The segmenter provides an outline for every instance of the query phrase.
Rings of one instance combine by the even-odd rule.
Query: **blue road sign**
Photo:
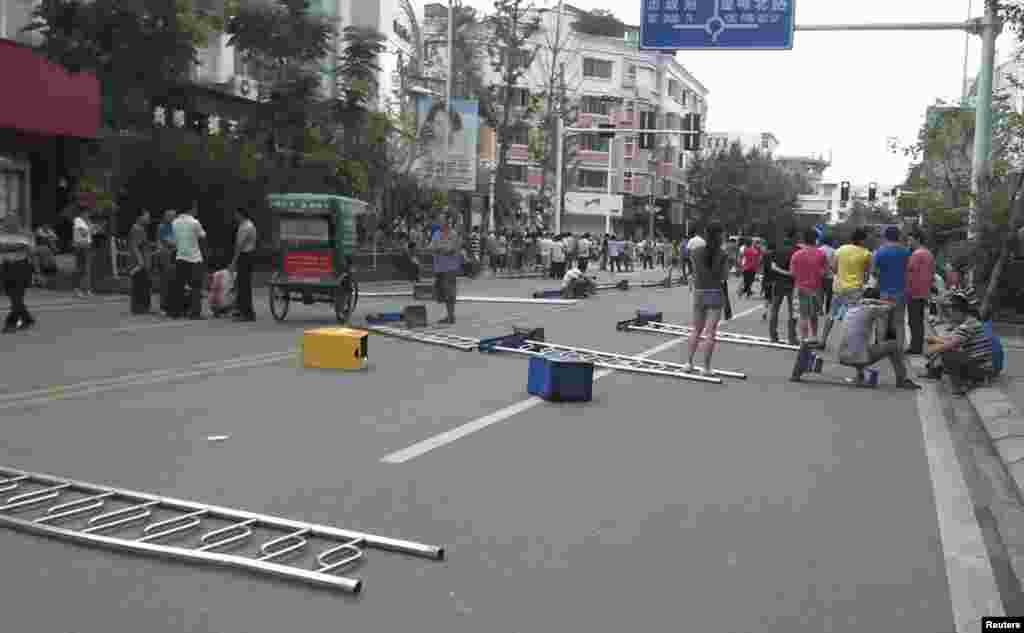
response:
[[[664,50],[709,49],[738,50],[790,50],[793,45],[794,15],[794,0],[642,0],[640,49]]]

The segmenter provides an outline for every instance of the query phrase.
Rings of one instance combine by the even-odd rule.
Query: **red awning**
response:
[[[0,100],[0,128],[9,128],[46,135],[91,138],[97,137],[101,118],[101,104],[99,82],[93,74],[87,72],[72,74],[58,64],[53,63],[29,48],[8,40],[0,40],[0,67],[3,80],[3,96]]]

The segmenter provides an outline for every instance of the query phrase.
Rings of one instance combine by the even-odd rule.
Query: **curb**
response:
[[[1024,416],[1003,390],[997,386],[977,388],[968,394],[968,399],[982,423],[1007,472],[1014,482],[1018,494],[1024,500]]]

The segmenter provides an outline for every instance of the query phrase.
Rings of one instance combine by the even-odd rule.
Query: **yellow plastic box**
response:
[[[368,356],[368,332],[344,327],[329,327],[304,331],[302,347],[303,364],[305,368],[357,370],[366,368]]]

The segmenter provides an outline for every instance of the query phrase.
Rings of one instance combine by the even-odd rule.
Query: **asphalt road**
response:
[[[168,321],[130,315],[121,300],[82,303],[49,295],[35,297],[40,325],[34,332],[0,338],[1,465],[447,546],[448,560],[434,563],[371,550],[355,574],[367,583],[358,598],[247,574],[97,550],[3,530],[0,535],[4,556],[3,629],[13,631],[107,633],[111,631],[257,633],[338,631],[539,632],[697,631],[701,632],[960,631],[973,612],[963,595],[964,571],[984,577],[984,561],[962,553],[971,525],[948,518],[949,475],[916,394],[886,387],[869,392],[826,383],[846,375],[839,369],[796,386],[788,381],[792,358],[789,352],[722,346],[715,365],[748,372],[749,379],[719,386],[615,372],[596,383],[592,404],[526,404],[526,358],[462,352],[373,335],[366,372],[342,373],[303,370],[292,353],[304,328],[331,324],[330,306],[296,307],[285,324],[271,321],[261,297],[257,323]],[[544,327],[549,341],[634,355],[673,341],[659,336],[616,332],[613,324],[653,305],[671,322],[688,321],[689,292],[678,288],[607,293],[572,306],[461,304],[453,333],[480,337],[509,333],[513,325]],[[525,297],[544,281],[477,281],[463,285],[466,293]],[[756,304],[741,301],[730,330],[765,334]],[[439,436],[456,438],[397,464],[385,458]],[[400,309],[409,299],[362,301],[354,322],[370,311]],[[974,607],[986,599],[984,582],[968,582]],[[679,362],[683,345],[655,355]],[[444,314],[432,304],[431,321]]]

